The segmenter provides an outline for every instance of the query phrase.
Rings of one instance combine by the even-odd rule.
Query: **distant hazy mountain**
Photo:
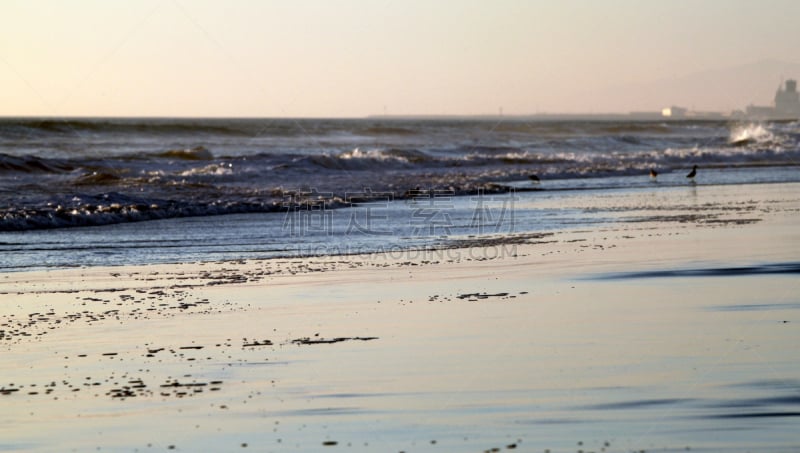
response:
[[[608,106],[607,111],[650,111],[673,105],[681,106],[700,111],[728,111],[745,108],[748,104],[765,105],[772,105],[775,92],[783,79],[791,78],[800,79],[800,63],[775,60],[763,60],[754,63],[694,73],[683,76],[658,80],[642,84],[610,87],[609,89],[593,93],[587,97],[598,105]]]

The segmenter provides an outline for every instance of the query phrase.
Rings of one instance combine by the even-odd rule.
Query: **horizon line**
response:
[[[485,119],[489,120],[510,119],[557,119],[564,118],[577,119],[581,118],[596,119],[665,120],[669,121],[684,120],[714,120],[735,119],[735,111],[729,112],[708,111],[698,112],[700,116],[693,116],[675,117],[663,116],[661,110],[647,111],[615,112],[579,112],[575,113],[565,112],[547,112],[514,114],[482,113],[451,114],[447,113],[437,114],[371,114],[356,116],[248,116],[190,115],[100,115],[96,116],[88,115],[0,115],[0,120],[140,120],[144,119],[151,120],[366,120],[377,120],[381,119],[392,120],[423,119]]]

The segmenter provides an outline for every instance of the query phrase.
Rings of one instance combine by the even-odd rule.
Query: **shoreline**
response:
[[[798,189],[800,183],[778,183],[695,185],[669,186],[652,183],[648,186],[609,190],[539,191],[534,194],[521,191],[483,197],[444,197],[417,203],[383,203],[362,205],[352,208],[293,214],[234,214],[229,216],[192,217],[92,227],[34,231],[9,235],[3,245],[9,259],[0,270],[0,274],[44,270],[71,269],[108,265],[117,266],[270,259],[299,259],[328,256],[361,256],[375,253],[408,254],[473,247],[492,247],[544,240],[550,235],[602,228],[643,228],[664,223],[704,226],[759,222],[771,197]],[[228,234],[216,239],[207,232],[230,230]],[[753,192],[751,199],[737,200],[738,193]],[[350,229],[364,222],[372,228],[363,231]],[[326,221],[325,230],[307,224]],[[185,237],[197,237],[197,241],[187,241]]]

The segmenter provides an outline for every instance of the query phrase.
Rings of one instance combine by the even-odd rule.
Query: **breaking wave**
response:
[[[359,148],[335,154],[328,153],[308,156],[297,156],[290,162],[293,167],[304,166],[312,166],[330,170],[358,171],[363,170],[373,170],[399,168],[411,168],[415,166],[431,165],[436,166],[438,160],[422,151],[411,149],[390,149],[386,150],[378,149],[371,149],[363,151]]]
[[[220,164],[211,164],[206,166],[188,169],[177,174],[181,176],[220,176],[233,174],[232,165],[222,163]]]
[[[179,217],[189,217],[240,213],[271,212],[279,210],[280,206],[273,203],[245,202],[228,202],[210,203],[184,202],[172,200],[151,200],[126,196],[113,193],[79,200],[60,205],[32,208],[10,209],[0,213],[0,231],[19,231],[87,226],[95,226]]]
[[[755,144],[767,144],[778,143],[777,136],[763,124],[749,124],[736,127],[731,130],[729,139],[729,143],[735,146],[739,146]]]

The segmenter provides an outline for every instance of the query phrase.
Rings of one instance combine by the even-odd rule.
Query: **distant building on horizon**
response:
[[[750,105],[748,105],[745,114],[748,117],[762,119],[800,119],[800,94],[797,90],[797,81],[793,79],[787,79],[783,87],[779,86],[774,99],[774,107]]]
[[[797,90],[797,84],[796,80],[790,79],[786,81],[784,90],[778,89],[775,96],[775,109],[780,114],[792,115],[796,116],[800,115],[800,95]]]
[[[747,106],[745,111],[739,110],[728,113],[705,111],[696,111],[673,105],[662,109],[660,113],[654,112],[631,112],[632,117],[639,119],[652,119],[657,116],[665,120],[683,120],[702,119],[709,120],[740,119],[769,120],[793,120],[800,119],[800,93],[797,89],[797,80],[788,78],[776,91],[773,106],[759,106],[751,104]]]
[[[675,106],[671,106],[663,109],[661,113],[663,117],[676,118],[685,118],[689,110],[686,108]]]
[[[726,115],[721,112],[705,111],[697,111],[688,109],[688,108],[676,106],[671,106],[663,109],[662,110],[660,115],[662,119],[687,120],[695,120],[699,119],[704,120],[722,120],[726,118]]]

